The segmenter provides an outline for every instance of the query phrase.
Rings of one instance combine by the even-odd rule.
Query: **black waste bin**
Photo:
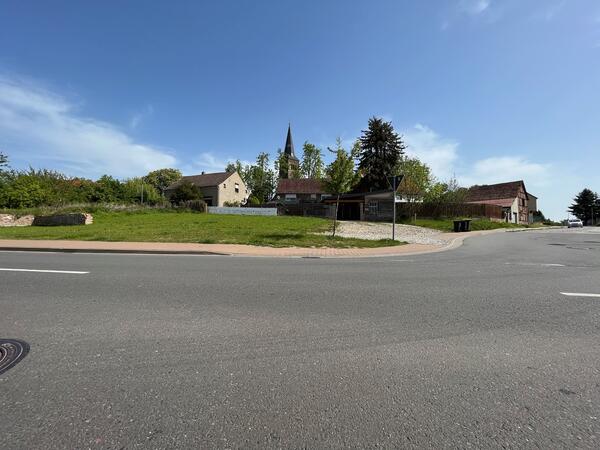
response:
[[[470,224],[471,220],[469,219],[464,219],[462,220],[455,220],[454,223],[454,232],[469,232],[470,230]]]

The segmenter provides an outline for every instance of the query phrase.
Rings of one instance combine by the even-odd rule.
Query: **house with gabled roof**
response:
[[[241,177],[237,172],[229,172],[207,173],[203,172],[199,175],[185,176],[175,183],[169,186],[165,191],[167,198],[173,193],[182,182],[190,182],[199,188],[202,193],[204,201],[210,206],[225,206],[225,203],[232,204],[245,204],[249,195],[249,191]]]
[[[282,178],[278,180],[278,184],[276,191],[275,200],[282,203],[315,202],[320,202],[327,194],[321,180],[304,178],[305,179],[294,179]]]
[[[533,216],[533,208],[537,208],[537,197],[531,195],[527,191],[523,180],[516,181],[489,185],[475,185],[468,189],[465,201],[466,203],[496,205],[502,207],[505,221],[520,224],[527,224],[532,222]]]

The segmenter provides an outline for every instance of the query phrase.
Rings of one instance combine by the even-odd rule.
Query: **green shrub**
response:
[[[160,203],[162,198],[154,186],[146,182],[141,178],[133,178],[125,181],[123,184],[124,200],[128,202],[137,203],[142,203],[152,205]]]
[[[189,181],[186,180],[181,183],[174,191],[171,195],[170,199],[172,203],[177,204],[188,201],[193,200],[202,200],[203,196],[202,193],[198,187]]]
[[[20,175],[10,182],[3,186],[2,193],[2,206],[9,208],[29,208],[38,206],[47,202],[48,198],[48,193],[37,178],[26,175]]]
[[[186,200],[188,201],[183,201],[179,203],[178,207],[187,209],[204,213],[208,211],[207,203],[202,200]]]

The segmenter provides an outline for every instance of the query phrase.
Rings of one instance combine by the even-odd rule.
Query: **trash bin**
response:
[[[469,232],[470,230],[470,224],[471,220],[469,219],[464,219],[462,220],[455,220],[454,223],[454,232]]]

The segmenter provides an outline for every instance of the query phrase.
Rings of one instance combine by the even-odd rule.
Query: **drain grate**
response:
[[[19,340],[9,339],[0,339],[0,375],[11,368],[27,355],[29,351],[29,345],[25,342]]]

